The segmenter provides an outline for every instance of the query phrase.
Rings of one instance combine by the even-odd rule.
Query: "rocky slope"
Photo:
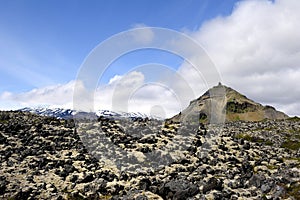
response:
[[[220,84],[212,88],[205,92],[202,96],[195,100],[191,101],[189,106],[179,114],[170,119],[176,121],[189,121],[198,119],[202,122],[215,122],[222,123],[225,121],[259,121],[266,119],[285,119],[289,117],[282,112],[278,111],[274,108],[270,106],[264,106],[249,99],[235,90],[229,87]]]
[[[135,151],[143,154],[159,149],[173,141],[177,132],[182,128],[191,133],[191,144],[181,152],[183,156],[168,164],[154,167],[148,166],[148,170],[120,170],[112,157],[111,165],[105,164],[101,159],[97,159],[91,155],[83,144],[77,129],[73,120],[67,120],[38,116],[30,113],[18,112],[0,112],[0,199],[7,199],[152,199],[300,199],[300,120],[296,118],[285,120],[267,120],[259,122],[233,122],[227,123],[222,127],[215,125],[208,126],[173,123],[166,124],[161,121],[145,120],[139,120],[123,123],[121,119],[107,118],[103,117],[86,123],[91,123],[92,127],[100,127],[102,134],[117,146],[128,152]],[[204,155],[205,145],[213,136],[214,140]],[[93,138],[97,137],[98,132],[89,132],[88,137]],[[145,129],[140,127],[149,127],[150,133],[140,131]],[[102,141],[97,141],[100,146]]]

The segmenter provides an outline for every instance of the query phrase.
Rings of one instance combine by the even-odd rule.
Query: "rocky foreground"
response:
[[[297,117],[285,120],[254,122],[235,122],[227,123],[222,127],[185,125],[176,123],[165,124],[159,121],[137,119],[129,123],[124,123],[120,120],[101,118],[93,123],[100,127],[102,136],[107,138],[115,145],[125,151],[143,154],[160,150],[175,140],[177,131],[182,128],[190,134],[191,142],[187,148],[181,150],[181,156],[167,164],[148,164],[144,170],[130,170],[130,166],[125,166],[124,170],[114,166],[115,158],[111,158],[112,166],[101,160],[101,155],[94,157],[87,151],[85,137],[80,136],[73,120],[67,120],[43,117],[28,113],[20,112],[0,112],[0,199],[151,199],[300,199],[300,121]],[[97,138],[97,133],[91,131],[86,137]],[[105,151],[105,145],[93,145],[101,150]],[[149,127],[151,134],[146,129],[142,126]],[[136,164],[135,169],[140,165]]]

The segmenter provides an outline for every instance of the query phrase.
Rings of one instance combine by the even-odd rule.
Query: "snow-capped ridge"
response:
[[[26,108],[19,109],[19,111],[35,113],[36,114],[45,116],[54,117],[60,119],[67,119],[74,118],[72,117],[81,111],[74,110],[72,109],[58,108],[38,107],[37,108],[25,107]],[[158,117],[154,116],[150,116],[146,114],[138,112],[119,112],[108,110],[98,110],[94,112],[98,117],[103,116],[107,117],[111,117],[138,118],[142,118],[159,119]]]

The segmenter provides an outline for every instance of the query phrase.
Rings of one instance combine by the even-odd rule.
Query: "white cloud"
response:
[[[300,90],[297,86],[300,79],[300,11],[300,1],[296,0],[278,0],[273,2],[265,0],[249,0],[237,3],[233,12],[230,16],[223,17],[219,17],[207,22],[197,31],[189,34],[194,38],[204,47],[220,72],[224,83],[238,90],[254,100],[267,104],[277,105],[282,110],[291,115],[295,114],[300,115],[300,111],[291,111],[290,106],[300,108]],[[187,73],[184,75],[193,81],[193,74]],[[187,71],[184,64],[179,71],[183,72]]]
[[[300,0],[279,0],[275,1],[259,0],[248,0],[237,3],[231,15],[224,17],[218,17],[203,24],[197,32],[188,33],[199,42],[206,50],[219,71],[225,84],[236,89],[250,98],[264,104],[269,104],[291,115],[300,115],[300,89],[298,85],[300,78]],[[95,109],[116,109],[148,113],[153,112],[171,116],[181,110],[192,99],[185,99],[183,104],[179,96],[185,96],[183,82],[169,77],[166,81],[172,85],[146,84],[144,73],[134,71],[124,75],[117,75],[110,79],[108,84],[97,88],[95,95]],[[20,94],[4,93],[0,95],[0,102],[3,107],[34,105],[46,104],[62,106],[69,106],[72,104],[74,80],[66,84],[41,88]],[[207,88],[205,77],[201,77],[188,63],[184,62],[178,71],[178,75],[183,77],[196,95],[200,96]],[[150,29],[141,29],[140,34],[135,35],[135,39],[144,44],[151,42],[154,36]],[[184,91],[176,94],[176,89]],[[191,55],[191,59],[196,59],[195,55]],[[182,48],[190,48],[182,44]],[[143,24],[136,27],[144,27]]]
[[[117,75],[110,80],[108,85],[102,86],[95,91],[95,107],[98,109],[109,109],[117,111],[132,112],[139,112],[147,114],[150,114],[156,110],[155,113],[161,117],[165,116],[170,117],[177,113],[182,107],[181,102],[173,91],[168,87],[162,84],[157,84],[149,83],[145,81],[145,76],[142,72],[132,71],[125,75],[121,76]],[[158,106],[161,112],[157,112]]]
[[[143,74],[139,72],[134,71],[122,76],[118,75],[117,75],[110,79],[109,84],[102,86],[97,88],[94,95],[95,101],[95,109],[111,109],[117,111],[126,111],[128,107],[126,105],[128,100],[130,96],[137,88],[138,87],[144,83],[144,76]]]
[[[109,84],[113,84],[120,80],[120,79],[123,77],[119,75],[115,75],[114,77],[109,80]]]
[[[143,73],[135,71],[129,73],[124,75],[117,75],[110,79],[108,84],[100,86],[93,92],[94,98],[94,110],[107,109],[117,111],[139,112],[147,114],[155,113],[162,117],[165,116],[170,117],[177,113],[178,109],[182,108],[180,101],[170,89],[159,84],[150,84],[145,82],[145,78]],[[25,107],[32,107],[45,106],[52,107],[73,108],[73,104],[74,87],[77,87],[78,95],[74,98],[78,98],[76,102],[81,103],[75,107],[86,111],[85,105],[90,103],[90,99],[87,99],[87,91],[81,82],[71,81],[69,83],[34,89],[30,91],[22,93],[15,93],[5,92],[0,95],[0,109],[4,110],[11,109],[17,109]],[[88,110],[91,107],[87,107]]]
[[[133,32],[132,31],[132,36],[135,41],[141,44],[149,44],[154,38],[154,32],[148,27],[144,24],[135,24],[133,27],[137,29]]]
[[[50,86],[39,88],[34,89],[28,92],[20,93],[13,93],[5,92],[0,95],[0,109],[23,108],[21,107],[33,106],[50,105],[60,107],[70,107],[73,97],[73,88],[76,81],[70,81],[69,83]]]

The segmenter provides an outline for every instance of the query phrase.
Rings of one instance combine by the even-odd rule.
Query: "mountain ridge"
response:
[[[265,105],[265,106],[250,99],[245,95],[242,94],[235,90],[230,87],[223,85],[220,82],[218,85],[211,88],[198,98],[191,101],[188,107],[178,114],[169,119],[173,121],[194,121],[199,119],[201,123],[202,122],[206,123],[210,123],[219,122],[217,123],[236,121],[261,121],[265,119],[287,119],[289,116],[282,112],[277,110],[273,107],[269,105]]]
[[[17,111],[28,112],[44,116],[53,117],[60,119],[70,119],[72,118],[77,114],[81,112],[73,109],[63,108],[54,108],[38,107],[36,108],[26,107],[21,109]],[[151,116],[138,112],[119,112],[107,110],[98,110],[94,112],[96,116],[101,117],[99,116],[109,117],[138,118],[153,118],[157,119],[159,118],[155,116]]]
[[[170,118],[166,119],[168,122],[169,120],[176,121],[184,121],[195,122],[199,120],[204,123],[219,123],[235,121],[261,121],[265,119],[287,119],[289,116],[269,105],[263,105],[250,99],[245,95],[231,88],[220,83],[218,85],[211,88],[198,98],[191,101],[187,107],[181,112]],[[18,110],[61,119],[70,119],[79,112],[73,109],[56,108],[38,107],[36,108],[26,107]],[[137,118],[148,118],[161,119],[155,116],[150,116],[146,114],[138,112],[118,112],[107,110],[99,110],[95,111],[96,116],[114,117]]]

